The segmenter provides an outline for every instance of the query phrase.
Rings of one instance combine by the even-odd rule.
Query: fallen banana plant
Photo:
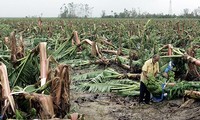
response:
[[[165,89],[165,90],[168,94],[168,99],[179,98],[179,97],[183,97],[184,95],[185,90],[191,90],[195,91],[196,89],[196,91],[200,90],[200,82],[196,82],[192,81],[191,82],[185,81],[177,81],[176,84],[171,86],[172,85],[167,86]]]
[[[200,91],[186,90],[185,89],[184,97],[186,97],[194,99],[198,99],[199,101],[200,97]]]
[[[139,82],[137,82],[127,79],[122,79],[125,78],[130,78],[135,79],[140,77],[140,74],[129,74],[131,73],[125,74],[121,74],[110,68],[103,71],[97,71],[89,73],[86,73],[81,75],[77,75],[73,77],[73,81],[75,84],[75,89],[80,91],[99,92],[113,92],[118,93],[124,95],[138,95],[139,93]]]
[[[68,60],[61,63],[68,64],[70,64],[72,68],[73,67],[78,67],[89,66],[93,64],[98,65],[109,65],[114,64],[126,70],[130,70],[129,61],[126,57],[118,56],[119,57],[114,56],[110,59],[102,58],[101,59],[93,60],[86,60],[78,59]],[[134,71],[139,71],[140,67],[141,69],[142,64],[141,60],[133,60],[132,62],[132,66],[136,68],[133,69],[137,69]],[[135,67],[136,66],[138,67]]]
[[[97,71],[89,73],[86,73],[79,76],[80,75],[77,75],[73,77],[73,81],[84,80],[90,79],[90,82],[95,83],[100,83],[106,81],[110,79],[120,79],[127,78],[138,79],[140,76],[140,74],[133,74],[131,73],[121,74],[117,72],[113,69],[111,68],[107,68],[109,69],[105,69],[104,71]]]
[[[101,92],[106,93],[104,92],[110,93],[108,92],[116,93],[122,95],[131,96],[135,96],[139,95],[139,82],[135,82],[131,80],[127,79],[123,79],[119,80],[110,80],[105,82],[99,83],[83,83],[77,86],[76,85],[76,90],[80,91],[97,92]]]
[[[72,80],[75,81],[87,80],[88,79],[94,78],[103,72],[103,70],[97,70],[99,71],[95,71],[82,74],[78,75],[77,74],[72,77]]]
[[[65,58],[68,57],[67,59],[71,58],[69,57],[74,57],[77,53],[79,51],[82,53],[84,49],[88,49],[82,45],[86,44],[89,45],[90,45],[91,55],[95,57],[102,58],[101,52],[107,51],[111,51],[109,50],[99,50],[99,48],[97,42],[92,41],[88,39],[85,39],[81,41],[79,39],[76,30],[73,34],[72,38],[69,39],[72,39],[72,46],[69,46],[69,42],[70,40],[63,43],[56,51],[52,53],[52,55],[56,60],[60,61],[60,60]],[[124,48],[122,49],[127,55],[128,51],[128,50]],[[115,54],[117,54],[117,52],[118,51],[113,51],[116,52]],[[76,41],[76,44],[73,43]]]
[[[38,60],[37,54],[30,52],[29,54],[22,59],[21,58],[20,63],[15,70],[14,68],[13,71],[9,74],[9,78],[11,85],[12,88],[17,85],[23,87],[25,87],[27,83],[28,85],[36,83],[38,78],[39,78],[39,62],[38,64],[39,58]]]

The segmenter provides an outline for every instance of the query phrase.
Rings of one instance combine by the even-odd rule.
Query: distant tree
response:
[[[130,16],[133,18],[136,18],[137,16],[138,15],[136,10],[134,9],[133,8],[130,12]]]
[[[68,5],[64,4],[63,5],[60,9],[60,15],[58,15],[62,18],[71,18],[84,17],[88,17],[86,18],[91,17],[89,16],[93,13],[92,12],[93,7],[89,7],[89,5],[87,4],[75,4],[72,2],[70,3],[66,4]]]
[[[84,8],[85,16],[83,17],[88,18],[92,13],[92,11],[93,7],[89,7],[88,3],[87,5],[86,3]]]
[[[188,16],[189,14],[189,10],[190,9],[186,8],[182,11],[185,12],[183,14],[184,16]]]
[[[68,8],[65,6],[64,6],[59,9],[61,10],[60,18],[61,17],[62,18],[66,18],[68,14]],[[64,10],[62,12],[63,7],[64,7]],[[64,5],[65,5],[65,4],[64,3]]]
[[[195,17],[199,17],[200,15],[200,7],[199,7],[195,9],[194,10],[194,15]]]
[[[119,16],[115,11],[114,14],[114,18],[119,18]]]
[[[129,11],[125,8],[124,7],[124,12],[125,18],[129,18],[130,16],[130,11]]]
[[[68,16],[69,18],[73,18],[77,17],[75,12],[76,10],[76,4],[75,4],[72,2],[68,4],[68,7],[69,11]]]
[[[101,17],[104,18],[106,17],[106,12],[107,11],[103,10],[102,11]]]
[[[80,17],[84,17],[85,15],[84,11],[83,13],[84,9],[84,4],[79,4],[78,6],[79,10],[77,11],[77,15]]]
[[[182,16],[182,17],[189,18],[195,18],[195,16],[198,17],[197,13],[198,12],[194,10],[194,11],[190,13],[189,11],[190,10],[186,8],[186,9],[183,10],[184,12]],[[197,8],[196,10],[198,10]],[[180,15],[180,17],[181,17],[181,16]]]
[[[126,16],[124,12],[120,12],[119,14],[119,18],[125,18],[125,16]]]

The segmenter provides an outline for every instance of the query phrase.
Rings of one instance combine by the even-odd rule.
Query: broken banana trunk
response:
[[[189,90],[185,90],[185,91],[184,95],[185,93],[184,97],[190,97],[188,98],[198,99],[199,101],[200,97],[200,91],[195,91]]]
[[[3,104],[1,104],[1,111],[5,111],[3,112],[5,113],[8,107],[7,105],[9,105],[11,108],[14,114],[16,109],[16,108],[14,99],[12,95],[10,94],[11,92],[10,88],[9,83],[8,77],[7,70],[6,66],[1,62],[0,63],[0,87],[1,85],[0,89],[1,88],[0,92],[1,90],[0,101],[1,103],[5,103]]]
[[[69,112],[70,108],[70,81],[71,83],[69,76],[69,66],[65,65],[58,65],[58,67],[56,69],[53,81],[52,82],[51,91],[51,95],[53,98],[54,105],[54,109],[56,116],[57,117],[62,118]]]
[[[21,96],[23,96],[31,102],[31,107],[35,107],[38,111],[38,113],[41,119],[49,119],[54,118],[55,115],[53,105],[52,96],[43,94],[31,93],[23,93],[23,95]]]

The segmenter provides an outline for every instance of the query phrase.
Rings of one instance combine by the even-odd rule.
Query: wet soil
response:
[[[71,96],[72,94],[71,101],[71,107],[72,111],[77,112],[80,114],[84,114],[86,120],[199,120],[200,118],[200,102],[196,101],[195,100],[192,104],[188,104],[183,106],[184,101],[182,99],[172,100],[165,100],[161,102],[157,103],[152,103],[151,105],[143,104],[138,104],[138,98],[136,97],[124,97],[113,94],[98,94],[86,93],[76,92],[72,91]]]
[[[198,101],[188,102],[186,105],[186,101],[181,98],[174,100],[168,100],[166,99],[161,102],[157,103],[152,103],[151,105],[143,104],[138,104],[138,97],[125,97],[117,95],[113,93],[93,93],[79,92],[72,90],[71,91],[71,112],[76,112],[85,116],[85,120],[200,120],[200,102]],[[91,67],[87,69],[73,69],[72,74],[81,74],[94,70],[94,68],[90,69]],[[127,71],[122,69],[116,68],[120,73],[126,73]],[[100,69],[104,69],[109,66],[107,66],[103,68],[97,68]],[[108,67],[112,67],[114,66],[110,66]]]

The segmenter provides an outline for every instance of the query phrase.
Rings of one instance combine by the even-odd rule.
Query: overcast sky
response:
[[[141,13],[145,12],[152,13],[161,13],[168,14],[169,12],[169,6],[170,0],[0,0],[0,17],[15,17],[36,16],[40,16],[42,12],[43,13],[43,17],[57,17],[60,12],[60,9],[63,4],[67,4],[72,2],[76,4],[82,3],[83,4],[89,4],[90,7],[94,7],[92,11],[92,15],[93,17],[97,17],[101,16],[102,12],[102,10],[105,10],[107,14],[111,14],[111,11],[118,12],[116,13],[123,12],[124,8],[128,9],[126,10],[132,10],[130,9],[134,8],[138,11],[140,10]],[[187,8],[191,11],[192,11],[199,6],[200,6],[200,0],[171,0],[172,2],[172,12],[178,15],[183,13],[183,9]]]

